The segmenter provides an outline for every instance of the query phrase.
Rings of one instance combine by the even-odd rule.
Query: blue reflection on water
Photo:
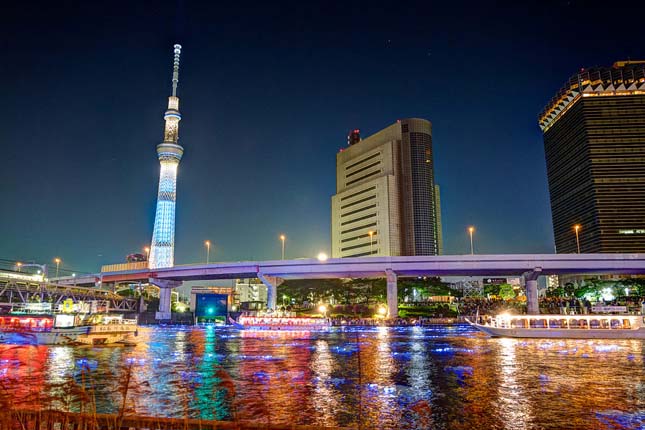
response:
[[[645,430],[645,410],[639,411],[632,413],[615,410],[610,411],[605,411],[596,413],[598,420],[609,429],[624,429]]]
[[[126,366],[133,368],[133,390],[131,402],[138,413],[162,416],[187,416],[208,419],[245,419],[271,423],[357,426],[359,409],[363,427],[391,429],[510,428],[566,428],[573,420],[585,429],[615,420],[619,423],[633,423],[642,418],[645,407],[644,368],[645,347],[641,341],[562,341],[491,339],[464,325],[391,328],[378,327],[333,329],[328,333],[251,335],[225,327],[186,328],[160,327],[141,329],[139,345],[134,348],[0,348],[0,376],[21,380],[15,390],[30,388],[45,389],[69,376],[79,381],[81,372],[91,372],[100,412],[114,412],[120,403],[116,388]]]

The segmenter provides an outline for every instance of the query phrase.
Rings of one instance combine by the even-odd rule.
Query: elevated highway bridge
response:
[[[168,319],[170,314],[170,290],[187,280],[200,280],[250,278],[258,278],[268,286],[268,307],[276,308],[276,286],[285,279],[350,278],[363,278],[386,277],[389,315],[394,318],[397,314],[397,278],[421,276],[477,276],[522,275],[526,282],[528,313],[538,313],[537,288],[537,278],[542,275],[583,274],[601,274],[634,275],[645,274],[645,254],[502,254],[498,255],[468,255],[397,257],[367,257],[320,260],[309,259],[229,262],[184,265],[152,270],[140,265],[131,269],[103,272],[89,277],[89,279],[99,279],[102,284],[111,283],[147,281],[161,287],[159,319]]]

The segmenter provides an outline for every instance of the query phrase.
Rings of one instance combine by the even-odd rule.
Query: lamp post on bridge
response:
[[[144,251],[146,255],[146,261],[149,261],[150,248],[148,247],[144,247]]]
[[[369,232],[368,230],[368,234],[370,238],[370,256],[372,255],[373,251],[373,239],[374,231],[370,230]]]
[[[22,262],[18,262],[16,263],[17,271],[20,272],[21,272],[21,268],[23,264]]]
[[[56,278],[58,278],[59,274],[59,266],[61,262],[61,259],[57,257],[54,260],[54,261],[56,265]]]
[[[206,260],[206,264],[209,264],[209,260],[210,252],[211,243],[210,240],[207,240],[204,242],[207,250]]]
[[[475,230],[474,226],[469,226],[468,229],[469,234],[470,238],[470,250],[471,255],[474,255],[473,235],[473,234]]]
[[[575,232],[577,249],[577,253],[580,254],[579,232],[580,228],[581,230],[581,225],[579,224],[575,224],[573,227]]]
[[[286,236],[283,234],[282,233],[279,237],[281,241],[281,259],[284,260],[285,258],[285,244]]]

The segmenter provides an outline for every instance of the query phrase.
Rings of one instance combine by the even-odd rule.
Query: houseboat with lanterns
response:
[[[6,315],[0,315],[0,343],[19,344],[58,345],[90,345],[129,344],[134,343],[134,338],[137,333],[138,325],[136,319],[126,319],[121,315],[115,315],[107,314],[107,304],[87,303],[73,303],[66,301],[59,306],[58,312],[51,312],[51,303],[29,303],[25,304]]]
[[[645,316],[641,315],[601,314],[571,315],[550,315],[546,314],[530,315],[514,315],[503,313],[491,318],[487,318],[482,321],[477,317],[475,322],[468,321],[472,326],[493,337],[530,338],[586,339],[645,339]]]
[[[314,316],[298,316],[293,312],[286,311],[268,312],[259,311],[240,314],[237,319],[230,318],[229,322],[235,327],[244,330],[292,331],[321,331],[328,330],[332,323],[329,318]]]

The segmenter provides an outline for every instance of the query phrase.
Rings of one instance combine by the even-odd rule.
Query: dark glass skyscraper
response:
[[[539,123],[544,135],[545,152],[556,249],[557,253],[576,253],[578,248],[574,226],[579,225],[579,245],[581,253],[645,252],[645,61],[639,62],[616,62],[613,67],[584,69],[572,76],[539,116]]]

